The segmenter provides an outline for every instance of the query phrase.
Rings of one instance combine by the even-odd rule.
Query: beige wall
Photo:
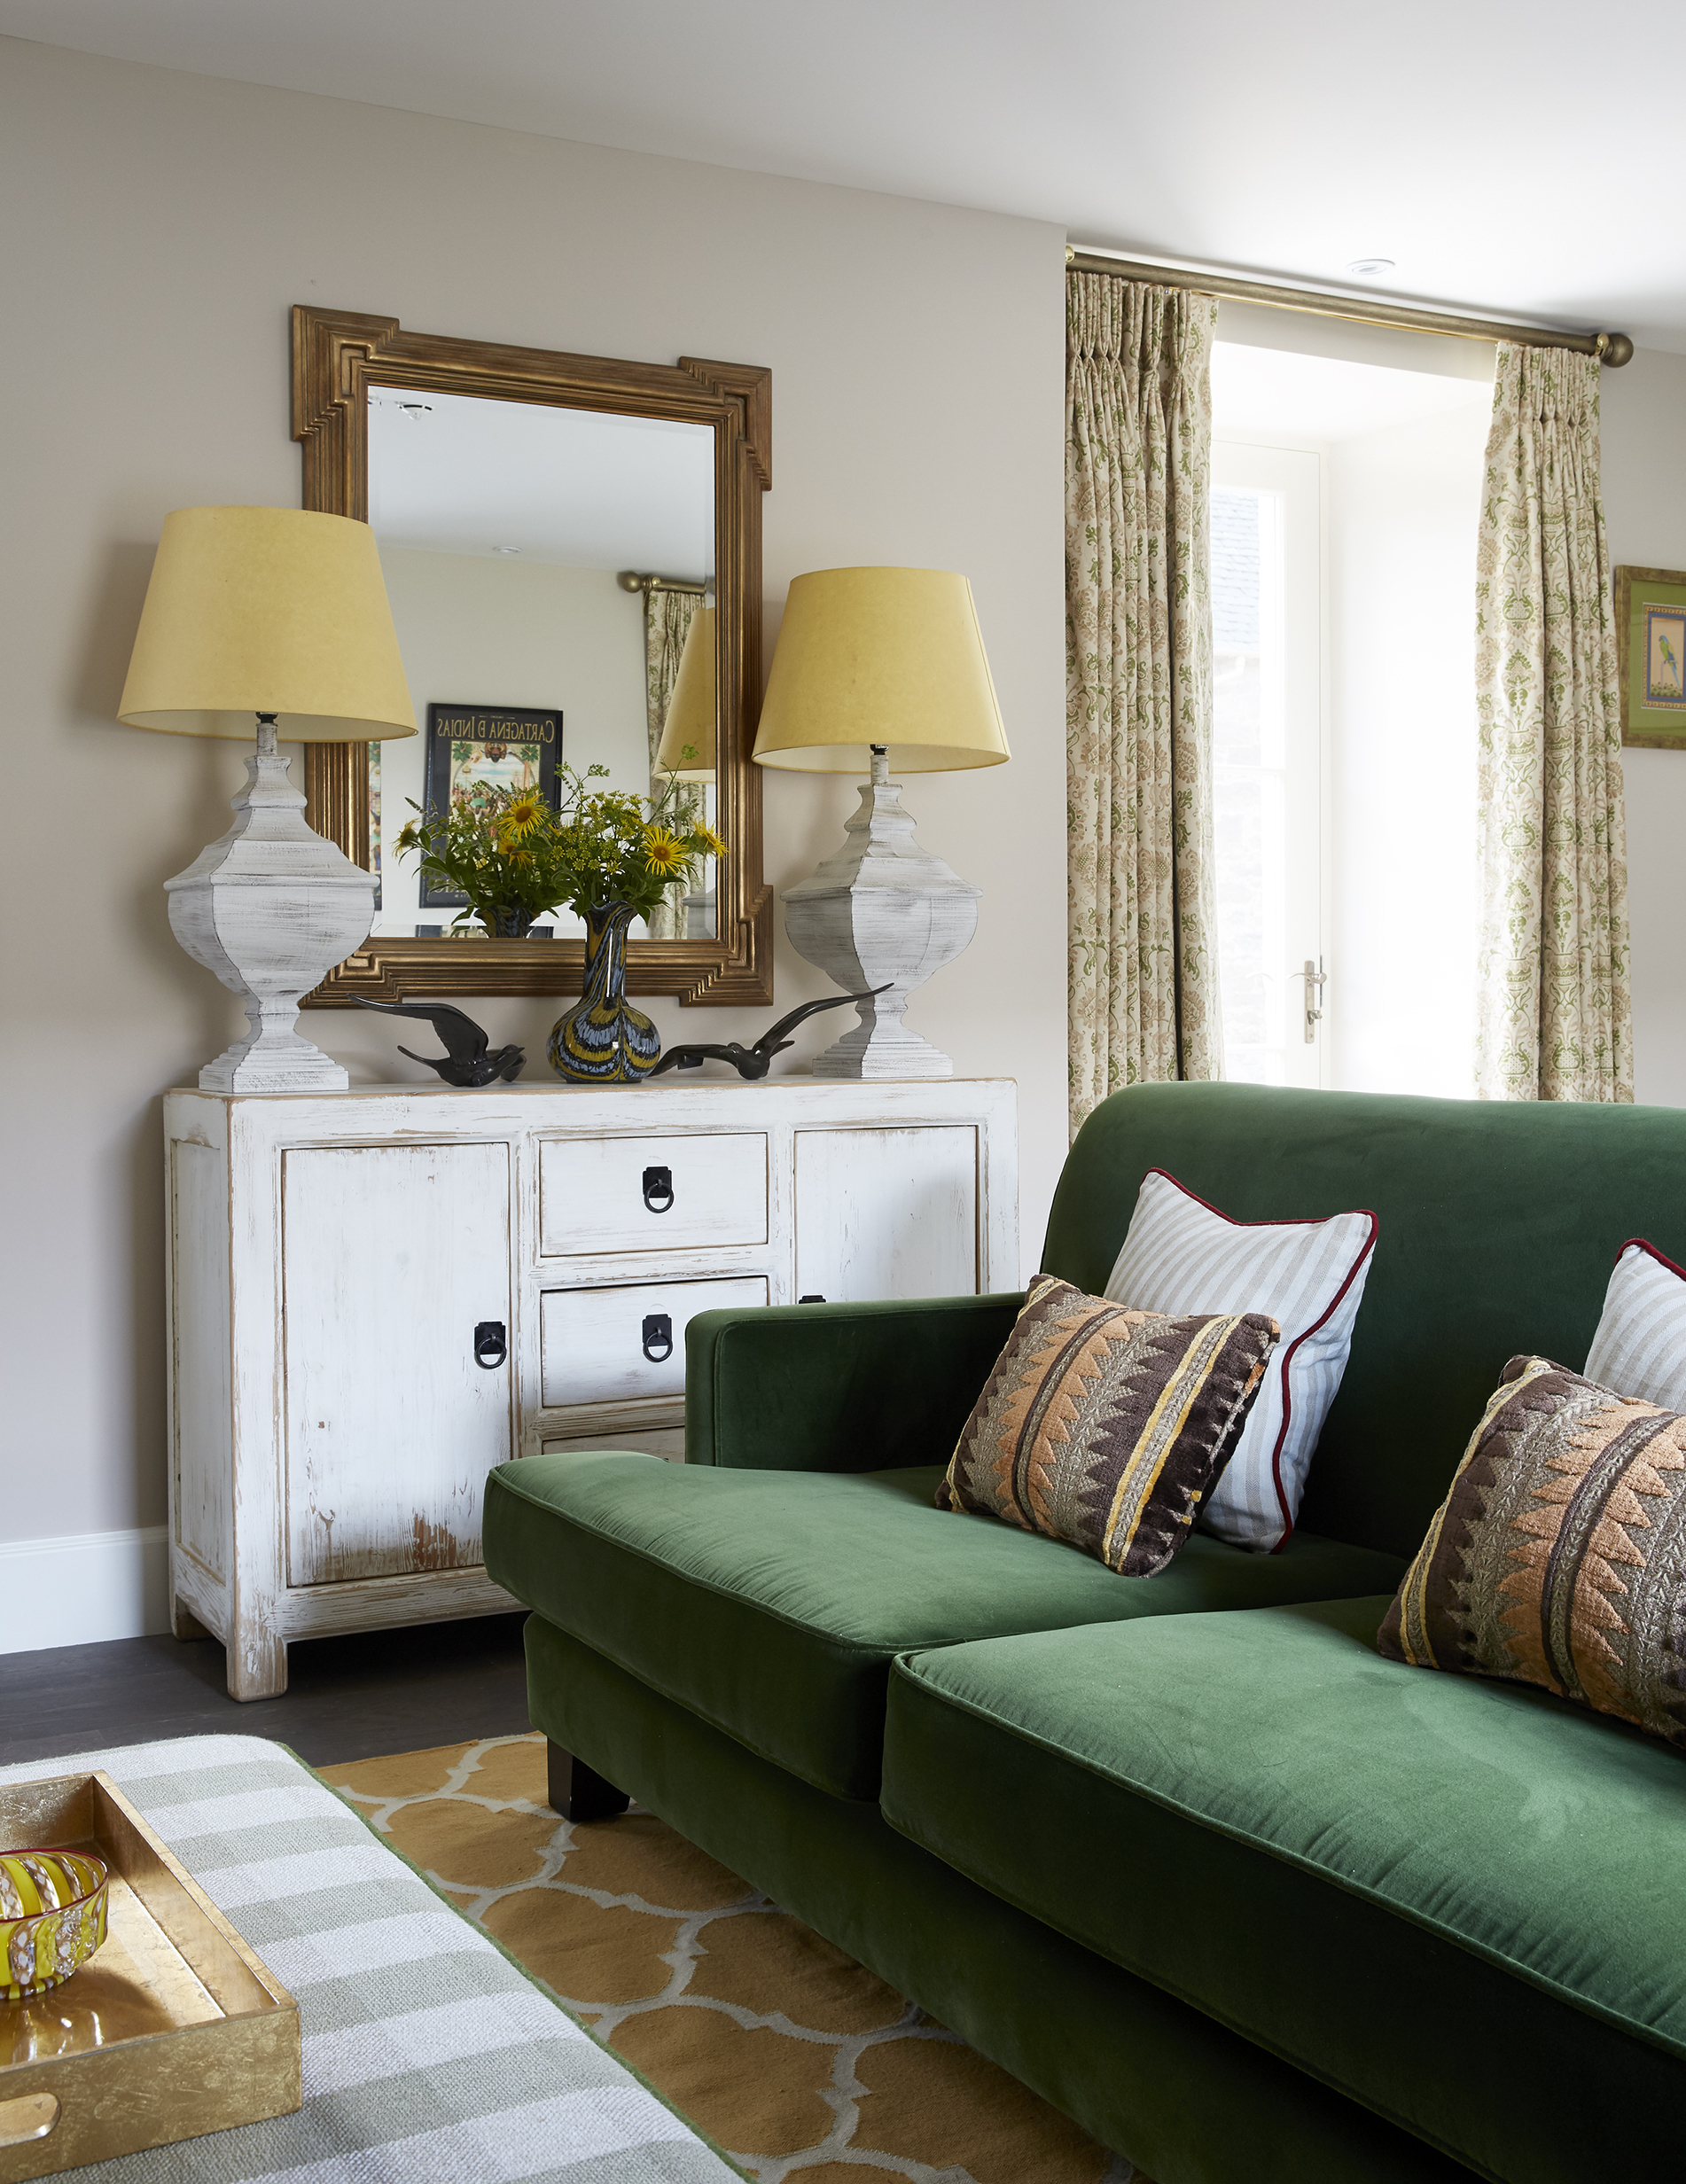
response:
[[[12,921],[4,954],[5,1416],[0,1538],[23,1539],[157,1524],[164,1513],[160,1091],[185,1080],[239,1028],[231,999],[175,947],[160,885],[222,829],[242,769],[233,746],[129,732],[112,721],[160,519],[173,506],[223,501],[297,503],[300,456],[287,435],[287,308],[297,300],[388,313],[421,330],[669,363],[687,352],[772,367],[776,488],[765,503],[769,649],[788,579],[807,568],[866,561],[960,567],[972,576],[1016,759],[1011,767],[909,784],[923,840],[985,889],[977,940],[911,1011],[963,1072],[1020,1079],[1025,1254],[1033,1267],[1065,1142],[1061,234],[1044,225],[614,152],[0,42],[0,200],[7,207],[4,715]],[[836,846],[853,792],[808,776],[767,782],[768,878],[788,885]],[[363,1081],[394,1075],[385,1025],[316,1011],[306,1026]],[[494,1041],[518,1038],[538,1061],[554,1007],[536,1002],[485,1008]],[[658,1008],[663,1035],[740,1036],[765,1013]],[[782,944],[777,1005],[829,989]]]
[[[1634,749],[1625,752],[1636,1098],[1641,1102],[1686,1105],[1686,752]],[[1658,351],[1639,351],[1626,368],[1601,374],[1604,490],[1612,564],[1681,570],[1686,563],[1686,357]]]

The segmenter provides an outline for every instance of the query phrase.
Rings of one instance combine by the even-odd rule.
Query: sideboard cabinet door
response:
[[[980,1285],[979,1190],[979,1130],[968,1125],[917,1125],[905,1127],[799,1128],[795,1134],[796,1282],[799,1295],[816,1295],[834,1303],[891,1298],[976,1293]]]
[[[282,1154],[283,1271],[287,1582],[298,1586],[479,1565],[485,1474],[513,1455],[510,1148],[505,1143],[464,1143],[291,1149]],[[476,1327],[501,1322],[508,1355],[489,1369],[476,1361]]]

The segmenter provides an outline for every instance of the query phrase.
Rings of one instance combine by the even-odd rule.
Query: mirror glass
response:
[[[607,768],[608,779],[591,785],[669,796],[662,816],[677,826],[715,818],[712,741],[675,787],[654,763],[693,622],[714,598],[715,548],[714,428],[703,424],[377,385],[367,389],[368,502],[420,734],[369,749],[371,862],[379,880],[374,935],[484,939],[477,924],[456,924],[464,901],[419,878],[415,854],[395,855],[391,844],[418,807],[441,810],[445,797],[472,800],[495,788],[537,784],[550,792],[558,765]],[[713,864],[631,928],[637,938],[712,940],[715,932]],[[533,940],[577,938],[584,924],[562,906],[534,925]],[[706,679],[710,729],[714,699],[712,615],[695,632],[709,639]]]

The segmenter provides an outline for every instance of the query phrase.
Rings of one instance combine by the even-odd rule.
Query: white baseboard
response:
[[[0,1542],[0,1655],[166,1633],[170,1627],[168,1531],[164,1525],[143,1529]]]

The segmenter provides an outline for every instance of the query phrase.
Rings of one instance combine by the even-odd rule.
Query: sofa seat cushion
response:
[[[878,1793],[886,1693],[891,1659],[903,1650],[1066,1626],[1225,1609],[1393,1586],[1401,1561],[1307,1534],[1277,1556],[1258,1556],[1197,1534],[1167,1571],[1147,1580],[1120,1577],[1073,1547],[933,1506],[941,1465],[846,1475],[691,1467],[628,1452],[527,1457],[489,1475],[484,1520],[485,1562],[492,1577],[551,1622],[760,1754],[837,1796],[871,1799]]]
[[[1374,1636],[1388,1601],[1378,1597],[1034,1634],[917,1654],[896,1663],[888,1696],[882,1806],[891,1824],[1003,1899],[1203,2009],[1491,2176],[1527,2180],[1634,2173],[1678,2162],[1677,2119],[1686,2074],[1686,1758],[1629,1728],[1526,1688],[1422,1673],[1378,1656]]]

